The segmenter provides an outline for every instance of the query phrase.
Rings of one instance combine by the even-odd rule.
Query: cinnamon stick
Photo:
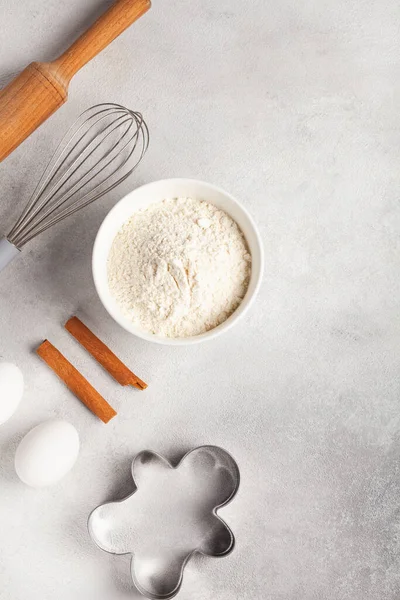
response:
[[[97,416],[105,423],[108,423],[117,413],[108,403],[83,376],[47,339],[37,348],[36,352],[59,377],[76,396]]]
[[[143,390],[147,388],[147,384],[134,374],[84,323],[83,323],[74,315],[64,326],[72,335],[103,367],[115,380],[123,386],[132,385],[138,389]]]

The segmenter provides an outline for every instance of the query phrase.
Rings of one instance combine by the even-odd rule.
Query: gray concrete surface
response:
[[[130,586],[128,559],[110,557],[95,548],[86,533],[86,518],[93,506],[129,492],[129,463],[134,453],[148,447],[175,459],[202,442],[221,445],[234,455],[243,471],[240,494],[222,513],[237,535],[236,551],[226,560],[196,558],[187,570],[180,600],[397,600],[400,596],[400,269],[399,142],[400,7],[397,0],[314,0],[308,1],[154,0],[154,9],[73,79],[69,103],[0,166],[0,229],[5,232],[21,210],[60,135],[82,110],[99,101],[117,101],[144,112],[151,129],[151,150],[136,176],[95,206],[32,243],[20,260],[0,276],[0,357],[18,363],[26,375],[26,393],[18,413],[0,429],[0,594],[1,600],[117,600],[139,596]],[[204,179],[226,188],[243,201],[257,221],[265,243],[266,271],[261,293],[251,313],[231,333],[207,345],[185,349],[163,348],[133,339],[110,320],[97,299],[91,279],[90,258],[95,233],[106,212],[124,193],[141,183],[169,176],[189,176]],[[106,4],[100,0],[26,0],[22,3],[0,0],[0,72],[15,71],[34,59],[49,60]],[[65,417],[78,428],[83,446],[74,471],[57,487],[40,491],[27,489],[13,472],[13,456],[19,440],[34,425],[53,416]],[[119,410],[119,417],[106,427],[94,419],[35,356],[32,349],[46,336],[68,355]],[[80,315],[151,385],[146,393],[118,388],[61,328],[72,313]]]

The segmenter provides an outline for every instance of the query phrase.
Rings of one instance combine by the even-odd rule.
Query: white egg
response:
[[[22,398],[24,387],[24,381],[22,371],[15,365],[8,362],[0,362],[0,424],[2,424],[8,420],[15,412]]]
[[[51,420],[34,427],[22,440],[17,449],[15,457],[15,468],[18,476],[26,484],[33,487],[45,487],[56,483],[60,480],[71,470],[75,463],[79,452],[79,437],[75,427],[66,421],[60,420]]]

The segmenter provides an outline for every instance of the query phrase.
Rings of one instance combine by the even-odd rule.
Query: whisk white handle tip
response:
[[[20,254],[20,250],[15,246],[6,238],[2,238],[0,241],[0,272],[17,256]]]

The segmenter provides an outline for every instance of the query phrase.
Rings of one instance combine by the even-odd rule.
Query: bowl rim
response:
[[[204,181],[190,178],[166,178],[168,179],[155,180],[135,188],[129,192],[116,203],[106,215],[99,228],[95,238],[92,254],[92,274],[96,291],[101,303],[111,317],[124,329],[130,333],[144,340],[162,345],[175,346],[184,346],[191,345],[214,339],[223,333],[231,329],[247,312],[252,305],[260,289],[264,268],[264,249],[258,229],[251,215],[242,203],[222,188]],[[259,267],[256,273],[252,270],[249,287],[241,303],[228,319],[216,327],[202,334],[180,338],[172,338],[160,336],[149,332],[131,323],[117,310],[110,303],[103,290],[103,286],[100,282],[99,272],[101,268],[98,259],[99,248],[103,237],[108,230],[114,214],[119,208],[121,204],[127,202],[133,195],[153,186],[170,185],[175,184],[201,186],[224,196],[241,210],[248,220],[251,227],[254,243],[257,247],[259,258]],[[253,290],[249,293],[250,283],[254,284]],[[247,242],[249,244],[247,237],[243,232]],[[238,227],[242,230],[239,223]]]

